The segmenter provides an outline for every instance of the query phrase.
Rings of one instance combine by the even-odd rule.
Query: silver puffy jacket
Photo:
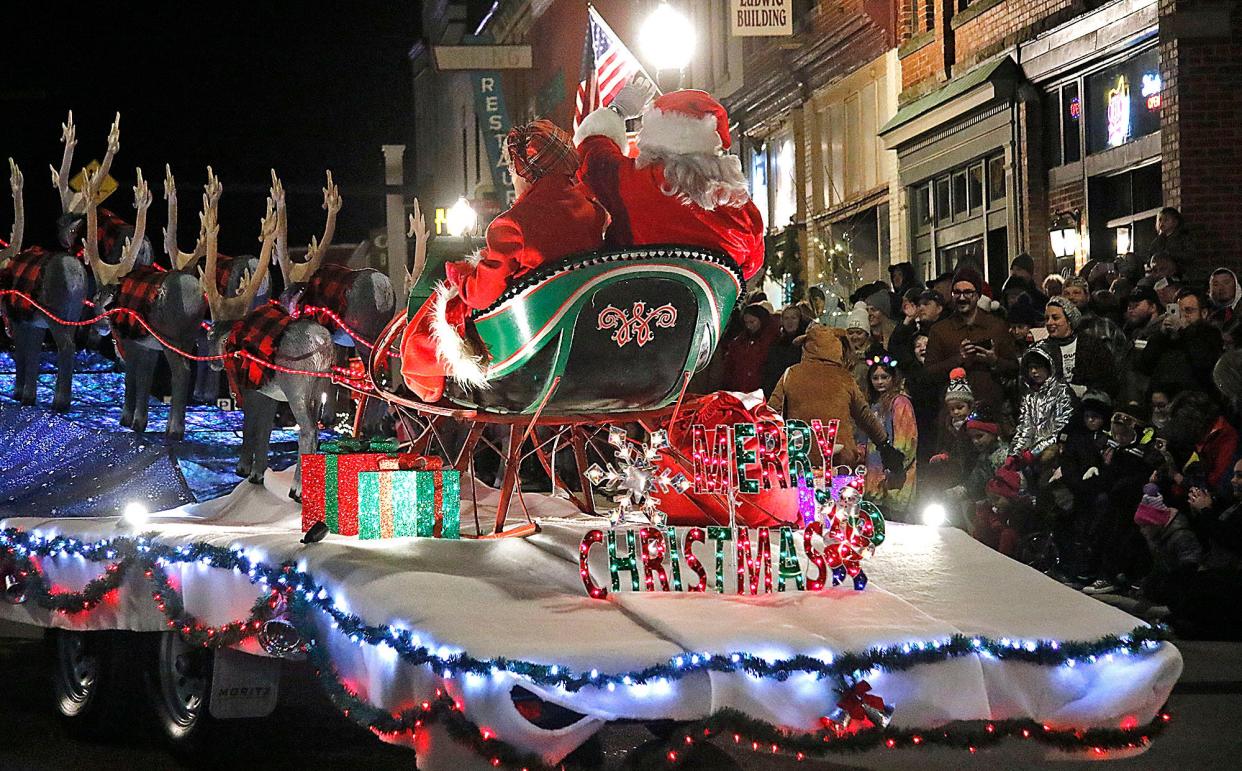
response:
[[[1059,433],[1070,423],[1074,409],[1070,390],[1067,385],[1053,375],[1037,390],[1030,390],[1021,398],[1019,424],[1011,448],[1015,454],[1027,450],[1037,455],[1056,442]],[[1043,359],[1050,371],[1054,371],[1051,359],[1045,351],[1037,347],[1028,350],[1023,356],[1020,366],[1023,378],[1032,356]]]

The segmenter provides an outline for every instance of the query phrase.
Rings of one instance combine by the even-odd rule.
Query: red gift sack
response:
[[[769,408],[758,392],[753,394],[719,391],[700,399],[692,409],[683,409],[671,425],[666,421],[659,427],[668,428],[670,447],[656,464],[694,480],[692,430],[693,425],[703,425],[710,432],[718,426],[731,426],[737,423],[758,424],[760,434],[768,430],[778,430],[784,437],[784,422],[782,416]],[[788,460],[782,440],[778,471],[769,467],[764,475],[772,487],[753,494],[739,494],[737,524],[752,527],[800,525],[797,489],[789,486]],[[660,507],[668,516],[670,524],[683,526],[725,525],[729,523],[728,501],[723,494],[697,493],[692,489],[683,494],[673,490],[659,495]],[[747,439],[746,449],[757,450],[760,437]],[[746,474],[754,480],[762,476],[756,464]]]

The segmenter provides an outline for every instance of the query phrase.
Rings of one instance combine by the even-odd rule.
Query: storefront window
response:
[[[750,182],[750,190],[751,198],[759,210],[765,229],[769,225],[768,194],[767,147],[763,145],[754,150],[751,155]]]
[[[1064,164],[1078,161],[1081,156],[1080,146],[1082,109],[1078,83],[1074,82],[1065,86],[1061,92],[1061,100],[1063,135],[1062,147]]]
[[[913,206],[915,213],[916,228],[918,232],[924,232],[930,229],[933,220],[931,194],[931,186],[925,184],[914,189],[913,198]]]
[[[982,208],[983,204],[984,178],[984,166],[982,162],[978,162],[970,167],[967,174],[967,188],[969,208],[972,213],[975,213]]]
[[[937,180],[935,184],[935,202],[936,218],[938,222],[946,222],[951,218],[950,199],[950,182],[947,176]]]
[[[797,214],[794,143],[792,137],[787,136],[777,140],[774,161],[774,181],[775,191],[772,216],[772,225],[777,228],[785,228]]]
[[[1095,153],[1110,149],[1155,132],[1160,129],[1161,87],[1158,50],[1150,50],[1122,63],[1088,76],[1085,81],[1088,100],[1088,152]]]
[[[952,176],[953,213],[955,217],[965,214],[967,210],[967,192],[966,171],[959,171]]]
[[[990,204],[994,205],[1005,200],[1007,196],[1006,174],[1003,155],[997,155],[988,159],[987,164],[988,188],[988,195]]]

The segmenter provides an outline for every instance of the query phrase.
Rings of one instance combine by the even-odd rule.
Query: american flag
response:
[[[573,124],[575,131],[584,117],[595,109],[608,105],[616,94],[637,73],[647,74],[635,57],[601,18],[594,7],[589,7],[587,35],[584,45],[580,82],[577,89]]]

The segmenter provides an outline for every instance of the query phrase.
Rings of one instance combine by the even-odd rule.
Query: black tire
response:
[[[67,731],[78,736],[95,739],[112,739],[132,730],[136,708],[142,703],[136,653],[137,634],[110,631],[82,632],[59,629],[49,629],[46,637],[50,665],[53,702]]]
[[[210,689],[214,651],[188,645],[176,631],[150,635],[145,664],[142,668],[146,694],[160,734],[175,754],[186,756],[196,755],[208,745],[211,737],[218,729],[217,721],[209,714]]]

